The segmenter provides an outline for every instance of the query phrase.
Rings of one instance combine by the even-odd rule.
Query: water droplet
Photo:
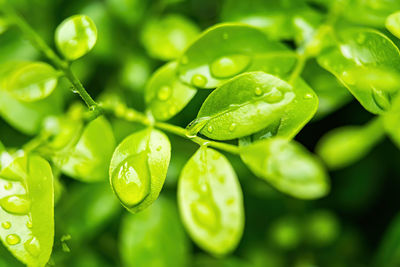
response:
[[[185,64],[184,65],[188,64],[188,60],[189,61],[187,56],[183,56],[181,60],[181,64]]]
[[[235,201],[235,199],[233,198],[229,198],[226,200],[226,204],[228,205],[232,205]]]
[[[186,135],[190,138],[196,137],[197,134],[207,123],[209,119],[209,117],[201,117],[194,120],[186,127],[187,133]]]
[[[208,201],[198,201],[193,203],[191,207],[191,209],[193,216],[194,220],[201,226],[211,231],[218,231],[220,224],[220,213],[218,209],[212,201],[212,200]]]
[[[10,245],[15,245],[19,243],[20,241],[20,237],[17,235],[15,234],[11,234],[6,237],[6,242]]]
[[[314,96],[310,93],[308,93],[304,95],[303,98],[306,99],[312,99],[313,97]]]
[[[373,89],[372,90],[372,98],[375,103],[380,109],[384,110],[384,111],[389,109],[391,107],[390,98],[389,94],[381,90]]]
[[[204,76],[200,74],[197,74],[193,75],[191,82],[193,86],[198,87],[204,87],[207,83],[207,78]]]
[[[363,34],[359,34],[357,37],[356,42],[361,45],[362,44],[365,42],[366,38],[367,37]]]
[[[156,151],[161,151],[162,147],[163,146],[158,146],[156,149]]]
[[[115,192],[123,204],[128,207],[132,207],[138,204],[145,199],[150,192],[150,176],[147,167],[147,152],[144,151],[136,155],[131,156],[124,160],[115,170],[112,176],[112,182],[113,188]]]
[[[274,87],[264,96],[265,101],[267,101],[269,103],[276,103],[282,100],[283,99],[283,95],[281,91],[278,89]]]
[[[13,185],[10,181],[9,183],[5,184],[4,187],[5,190],[9,190],[12,189]]]
[[[262,89],[260,87],[256,87],[254,92],[256,96],[261,96],[263,93]]]
[[[177,110],[176,107],[177,106],[170,106],[168,111],[170,115],[171,116],[175,115]]]
[[[171,91],[172,91],[170,87],[168,86],[162,86],[159,90],[157,94],[158,99],[162,101],[166,101],[171,95]]]
[[[350,85],[354,85],[356,84],[356,80],[354,76],[355,75],[352,75],[346,71],[342,72],[342,79],[346,84]]]
[[[232,123],[229,128],[229,131],[232,132],[235,130],[237,125],[235,124],[237,123]]]
[[[225,40],[227,40],[229,38],[229,34],[225,32],[222,34],[222,38]]]
[[[27,228],[32,229],[33,225],[32,226],[32,221],[30,220],[28,220],[26,224]]]
[[[30,208],[30,201],[28,200],[26,195],[11,195],[13,196],[8,196],[1,199],[0,202],[0,206],[6,211],[10,213],[22,215],[22,214],[26,214],[29,212]]]
[[[210,134],[211,133],[213,132],[213,128],[210,124],[207,128],[207,130]]]
[[[214,61],[211,65],[211,71],[212,75],[218,78],[226,78],[231,77],[240,73],[246,69],[249,65],[251,60],[249,56],[241,54],[235,54],[237,55],[225,56],[221,57]]]
[[[225,184],[225,176],[219,176],[218,179],[219,182],[223,184],[224,182]]]
[[[11,227],[11,223],[7,221],[3,222],[2,223],[2,227],[5,229],[10,229]]]
[[[33,256],[37,257],[40,253],[40,245],[38,239],[35,237],[31,237],[33,238],[28,239],[24,244],[25,249]]]

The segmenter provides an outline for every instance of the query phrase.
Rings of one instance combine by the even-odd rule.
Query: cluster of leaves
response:
[[[251,249],[248,261],[228,257],[240,243],[245,227],[245,214],[242,185],[247,183],[239,174],[250,177],[244,166],[269,186],[266,194],[286,195],[296,199],[310,200],[324,197],[331,191],[327,169],[344,168],[362,159],[386,134],[400,147],[400,54],[396,37],[400,38],[400,5],[397,0],[275,1],[223,1],[220,23],[210,26],[205,10],[195,23],[179,10],[187,5],[186,1],[161,0],[156,2],[133,0],[128,1],[110,0],[88,5],[76,15],[67,18],[57,26],[53,38],[60,57],[16,11],[30,6],[27,2],[2,0],[0,6],[3,35],[9,50],[0,56],[0,116],[7,124],[32,139],[24,145],[16,147],[1,135],[6,146],[0,145],[0,238],[4,246],[20,261],[28,266],[63,265],[75,266],[106,265],[94,250],[84,249],[78,258],[71,256],[82,243],[119,215],[121,205],[130,212],[123,216],[119,235],[121,262],[127,266],[188,266],[190,245],[186,235],[202,250],[223,260],[199,257],[194,264],[217,266],[283,266],[288,263],[274,250],[291,251],[302,244],[316,248],[331,245],[337,239],[340,226],[334,213],[322,209],[300,217],[287,216],[276,219],[268,231],[269,251]],[[320,120],[347,104],[353,97],[374,117],[363,126],[347,126],[334,129],[320,139],[315,154],[293,139],[311,119]],[[376,259],[377,266],[397,266],[398,241],[389,235]],[[100,67],[123,66],[116,75],[90,82],[91,72],[100,61]],[[117,29],[138,29],[128,49],[121,44]],[[113,238],[105,235],[101,241],[113,260]],[[302,255],[295,262],[296,266],[306,266],[320,260]],[[100,87],[95,101],[82,85],[86,83]],[[177,193],[177,205],[168,192],[159,197],[165,183]],[[73,101],[71,91],[79,95],[88,107]],[[5,251],[0,263],[16,264]],[[52,1],[35,1],[49,9],[54,9]],[[347,262],[344,256],[327,266]],[[187,140],[184,145],[171,134]],[[80,181],[75,184],[63,177],[67,177]],[[29,40],[31,45],[21,40],[21,35]],[[195,149],[188,143],[197,143],[200,147]],[[207,7],[208,1],[195,7]],[[137,100],[138,95],[144,95],[144,101]],[[93,50],[92,56],[81,58]],[[241,162],[228,154],[239,156]],[[399,237],[394,226],[393,236]],[[171,155],[171,147],[177,151]]]

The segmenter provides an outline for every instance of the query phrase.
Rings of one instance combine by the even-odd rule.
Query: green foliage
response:
[[[162,132],[150,128],[135,133],[129,136],[120,143],[113,154],[110,165],[110,183],[115,193],[118,197],[122,205],[132,212],[135,213],[140,211],[152,204],[157,198],[161,190],[165,180],[170,158],[171,149],[169,140]]]
[[[259,141],[246,146],[245,140],[241,141],[244,145],[241,151],[241,157],[248,167],[259,177],[269,182],[273,186],[279,190],[295,197],[307,199],[311,199],[318,198],[325,195],[329,192],[329,185],[328,176],[321,162],[311,154],[302,146],[294,141],[288,141],[277,137]]]
[[[21,261],[29,266],[44,266],[49,259],[53,246],[54,228],[53,177],[51,169],[47,161],[36,155],[31,155],[17,154],[13,155],[3,152],[0,159],[1,160],[0,181],[1,185],[0,214],[1,221],[0,234],[1,240],[10,252]]]
[[[75,60],[83,56],[93,49],[96,43],[97,39],[97,30],[95,25],[91,18],[87,16],[83,15],[75,15],[65,20],[58,26],[55,34],[55,38],[56,44],[60,52],[69,60]]]
[[[121,257],[125,266],[172,266],[182,267],[188,265],[188,241],[183,228],[179,220],[178,211],[173,202],[169,198],[161,197],[156,203],[144,211],[138,214],[125,214],[122,223],[120,237]]]
[[[400,148],[400,40],[400,2],[396,0],[253,0],[246,1],[180,0],[108,0],[104,1],[0,0],[0,175],[0,266],[170,266],[327,266],[365,266],[374,258],[376,266],[396,266],[399,247],[395,219],[375,256],[375,241],[383,229],[374,229],[394,214],[393,200],[397,191],[398,155],[384,140],[386,135]],[[362,105],[350,104],[354,98]],[[80,97],[86,106],[75,102]],[[372,222],[360,228],[360,222]]]
[[[236,176],[235,172],[227,159],[221,153],[209,148],[201,147],[185,165],[180,176],[178,186],[178,202],[183,222],[190,235],[199,246],[213,254],[218,255],[222,255],[231,252],[237,245],[240,240],[243,231],[244,223],[242,196],[242,192]]]

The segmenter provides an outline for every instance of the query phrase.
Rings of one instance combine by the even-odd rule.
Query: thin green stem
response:
[[[102,114],[102,111],[98,105],[88,93],[74,73],[72,71],[69,63],[58,56],[46,43],[26,21],[18,14],[10,4],[5,3],[0,7],[3,12],[10,20],[13,23],[21,30],[24,35],[31,43],[35,47],[45,55],[55,66],[57,68],[64,73],[64,76],[70,81],[74,88],[74,92],[77,92],[91,110],[94,118]]]
[[[157,128],[184,138],[192,141],[202,146],[208,146],[212,147],[237,155],[241,152],[238,146],[220,142],[205,139],[200,137],[196,135],[190,135],[186,129],[170,124],[162,122],[156,122],[152,119],[137,111],[121,104],[114,107],[109,107],[103,106],[104,110],[113,113],[117,117],[128,121],[135,122],[148,126]]]

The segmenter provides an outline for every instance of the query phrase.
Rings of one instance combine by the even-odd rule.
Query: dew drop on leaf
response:
[[[356,84],[356,80],[354,76],[349,73],[345,71],[342,74],[342,78],[345,83],[349,85],[354,85]]]
[[[8,190],[12,189],[12,185],[13,187],[12,183],[8,183],[4,185],[4,189],[7,190]]]
[[[305,94],[303,98],[306,99],[312,99],[313,97],[313,95],[309,93]]]
[[[31,229],[33,227],[32,222],[31,220],[28,220],[26,224],[27,228]]]
[[[191,82],[193,86],[198,87],[204,87],[207,83],[207,78],[204,76],[200,74],[195,74],[192,78]]]
[[[216,231],[219,229],[219,221],[220,223],[219,216],[219,211],[217,207],[210,201],[202,201],[198,201],[193,203],[191,208],[194,219],[201,227],[207,228],[207,230]]]
[[[260,87],[256,87],[255,90],[255,95],[259,96],[262,95],[263,92],[261,88]]]
[[[40,254],[40,245],[38,239],[35,237],[33,237],[24,242],[24,246],[25,248],[31,255],[36,257],[37,256]]]
[[[213,127],[211,125],[207,127],[207,131],[211,133],[212,131],[213,133]]]
[[[2,227],[5,229],[10,229],[11,227],[11,223],[7,221],[6,221],[2,223]]]
[[[157,95],[158,99],[162,101],[166,101],[171,95],[171,91],[172,91],[170,87],[168,86],[162,86],[158,92]]]
[[[246,68],[249,66],[250,62],[251,61],[249,56],[241,54],[235,54],[237,55],[224,56],[217,59],[211,64],[211,71],[212,75],[218,78],[228,78],[236,75],[240,73]]]
[[[136,205],[142,201],[150,192],[150,178],[148,173],[144,169],[143,165],[147,164],[141,158],[147,152],[143,152],[139,154],[129,157],[125,160],[117,167],[112,176],[112,184],[115,191],[122,203],[128,207],[132,207]]]
[[[15,245],[19,243],[20,241],[20,237],[17,235],[15,234],[11,234],[6,237],[6,242],[10,245]]]
[[[229,34],[225,32],[225,33],[222,34],[222,38],[225,40],[227,40],[229,38]]]
[[[8,196],[1,199],[0,202],[0,206],[6,211],[10,213],[17,214],[25,214],[29,212],[30,206],[30,202],[26,197],[26,195],[11,195],[13,196]]]
[[[265,96],[265,100],[269,103],[276,103],[282,100],[283,99],[283,95],[282,92],[278,89],[274,87],[275,88],[272,88],[270,92]]]
[[[233,132],[235,130],[237,125],[235,124],[237,123],[232,123],[229,128],[229,131]]]

